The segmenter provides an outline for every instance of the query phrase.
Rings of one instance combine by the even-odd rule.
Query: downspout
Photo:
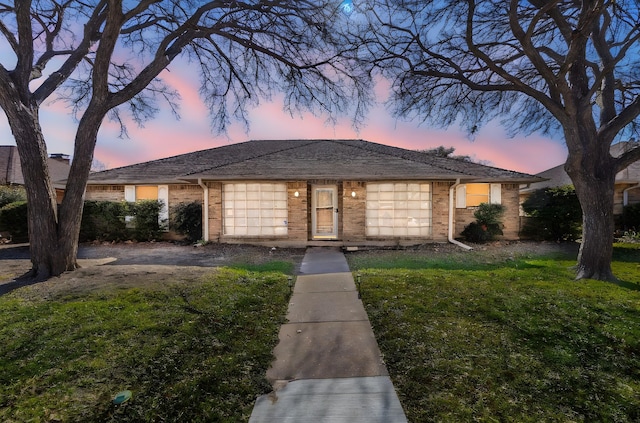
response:
[[[207,185],[202,182],[202,178],[198,178],[198,185],[203,188],[204,201],[203,208],[203,222],[202,226],[203,230],[203,241],[208,242],[209,240],[209,190]]]
[[[458,178],[454,184],[450,187],[449,196],[449,208],[448,231],[448,241],[467,250],[471,250],[471,247],[458,241],[453,238],[454,226],[453,219],[454,221],[454,194],[456,187],[460,185],[460,179]]]

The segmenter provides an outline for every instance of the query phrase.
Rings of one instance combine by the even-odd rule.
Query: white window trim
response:
[[[502,184],[496,183],[491,183],[489,189],[489,204],[501,204],[501,188]],[[456,187],[456,208],[467,208],[466,203],[466,184],[462,184]]]

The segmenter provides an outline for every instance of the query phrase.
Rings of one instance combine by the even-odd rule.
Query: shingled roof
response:
[[[19,154],[16,146],[0,146],[0,185],[24,185],[24,181]],[[62,181],[67,178],[70,170],[70,165],[68,160],[63,158],[56,158],[55,156],[65,157],[65,155],[54,155],[48,158],[48,167],[50,176],[56,188],[64,188]]]
[[[526,174],[459,160],[434,156],[428,154],[361,140],[254,140],[180,155],[99,172],[92,174],[89,179],[89,184],[133,184],[150,183],[154,184],[169,183],[196,182],[200,177],[204,180],[296,180],[319,179],[381,180],[447,180],[458,179],[468,182],[504,182],[519,183],[540,181],[538,177]]]

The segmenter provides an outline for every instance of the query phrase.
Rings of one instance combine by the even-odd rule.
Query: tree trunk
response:
[[[571,156],[567,162],[566,169],[574,184],[581,206],[583,214],[583,237],[578,256],[576,271],[576,279],[592,279],[612,281],[616,280],[612,272],[611,265],[613,249],[614,219],[613,215],[615,174],[615,169],[610,160],[610,156],[607,150],[603,158],[598,159],[586,153],[582,157],[581,164],[572,164]]]
[[[27,196],[30,253],[32,265],[32,269],[22,277],[26,279],[44,280],[52,276],[57,276],[67,270],[72,270],[77,267],[76,260],[77,246],[72,248],[68,245],[66,232],[60,230],[58,209],[56,201],[56,193],[49,174],[47,148],[39,122],[38,111],[35,107],[29,110],[25,107],[18,107],[8,112],[9,122],[18,147]]]

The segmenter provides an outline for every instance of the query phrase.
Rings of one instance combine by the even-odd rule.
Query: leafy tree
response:
[[[374,0],[358,3],[359,11],[371,24],[370,31],[353,35],[378,70],[392,81],[392,99],[400,116],[417,117],[445,127],[460,121],[472,134],[484,122],[500,117],[511,133],[543,131],[563,134],[568,150],[565,169],[571,178],[584,213],[583,224],[584,235],[578,258],[577,278],[613,279],[611,265],[614,224],[613,213],[613,190],[615,174],[640,158],[640,147],[614,158],[610,153],[611,143],[637,133],[640,110],[640,76],[638,65],[640,54],[640,3],[632,0],[532,0],[528,1],[476,0]]]
[[[526,222],[523,228],[523,234],[540,240],[563,241],[573,241],[581,236],[582,210],[573,186],[564,186],[562,187],[553,187],[536,190],[523,202],[522,207],[525,213],[530,217]]]
[[[180,56],[199,69],[202,96],[209,108],[214,130],[223,131],[233,118],[246,122],[246,108],[277,91],[285,93],[285,106],[290,110],[304,109],[336,116],[345,114],[354,98],[358,100],[354,110],[356,122],[362,116],[369,99],[369,74],[360,71],[341,29],[349,27],[348,18],[336,4],[306,0],[291,2],[270,1],[260,2],[172,0],[88,0],[84,1],[50,0],[21,0],[0,3],[0,35],[10,51],[4,52],[0,66],[0,106],[6,114],[20,154],[28,200],[32,277],[42,279],[76,268],[77,244],[86,182],[91,169],[98,130],[106,117],[123,124],[130,118],[138,124],[152,117],[158,109],[157,100],[165,100],[175,110],[178,94],[161,83],[161,73]],[[72,162],[63,202],[58,209],[53,185],[48,171],[46,144],[39,118],[40,107],[46,100],[57,97],[68,100],[78,118]]]
[[[420,151],[432,155],[439,157],[448,158],[464,161],[471,162],[471,157],[466,155],[454,155],[455,147],[451,147],[437,146],[439,147],[428,149],[418,151]]]

